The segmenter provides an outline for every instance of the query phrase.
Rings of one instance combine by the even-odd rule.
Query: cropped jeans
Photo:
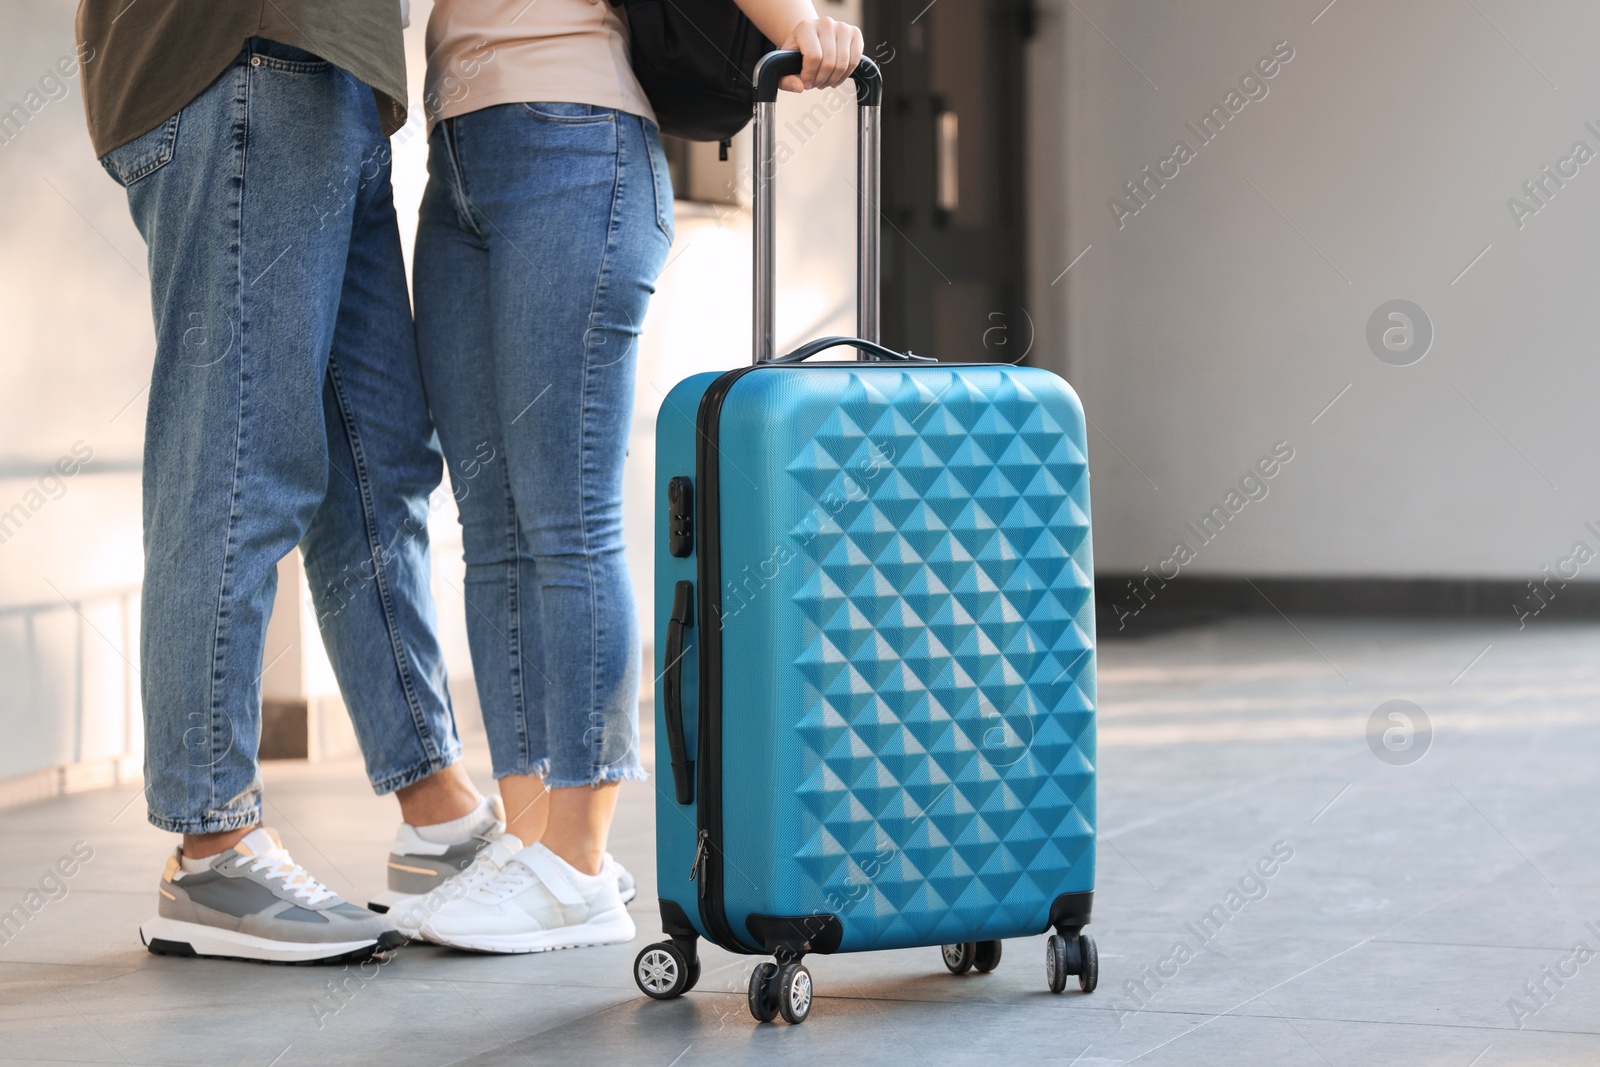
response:
[[[428,182],[421,209],[414,268],[418,344],[430,406],[439,431],[463,528],[468,636],[495,776],[539,775],[554,789],[642,778],[638,740],[640,638],[622,538],[622,474],[632,417],[637,339],[650,295],[671,243],[673,194],[654,124],[628,113],[581,104],[532,102],[491,107],[439,122],[431,133]]]
[[[301,546],[324,641],[378,793],[400,789],[457,761],[460,753],[434,621],[426,525],[429,498],[442,472],[420,378],[390,180],[390,157],[371,89],[308,52],[255,38],[211,86],[167,122],[104,155],[102,165],[126,189],[133,218],[147,243],[156,339],[143,464],[145,571],[142,600],[140,677],[145,723],[149,821],[171,832],[208,834],[260,822],[262,801],[257,759],[265,636],[281,557]]]

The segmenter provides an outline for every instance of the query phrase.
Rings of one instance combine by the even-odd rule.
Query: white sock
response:
[[[430,843],[448,845],[465,842],[477,833],[498,821],[488,799],[483,797],[477,806],[464,816],[445,822],[414,827],[419,837]]]
[[[216,857],[212,856],[196,859],[184,855],[180,857],[180,865],[185,873],[201,873],[210,869],[213,861]]]

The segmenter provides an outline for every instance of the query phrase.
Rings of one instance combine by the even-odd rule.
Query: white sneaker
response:
[[[383,909],[397,928],[412,939],[431,940],[424,931],[427,918],[447,902],[464,898],[470,890],[484,883],[525,847],[518,837],[507,832],[488,840],[477,853],[468,867],[442,882],[429,892],[401,897],[390,907]],[[620,899],[624,905],[630,902],[637,896],[637,886],[633,875],[608,852],[605,856],[604,866],[615,871]]]
[[[608,852],[604,854],[604,866],[615,868],[617,879],[620,898],[625,905],[631,903],[637,895],[637,885],[634,876]]]
[[[444,902],[427,916],[422,925],[423,936],[437,943],[481,952],[520,953],[627,942],[633,939],[637,930],[621,899],[615,862],[608,859],[598,875],[583,874],[537,842],[507,859],[498,871],[457,899]]]
[[[489,871],[497,870],[510,856],[524,847],[520,840],[507,834],[503,800],[498,796],[489,796],[486,816],[463,841],[448,845],[426,841],[411,824],[400,823],[387,863],[387,888],[369,899],[368,909],[381,914],[415,910],[414,906],[429,899],[451,899],[462,894],[462,887],[480,882],[485,871],[479,870],[475,878],[452,886],[443,898],[435,896],[444,886],[485,861],[490,861]],[[605,864],[615,866],[622,901],[629,904],[637,895],[636,879],[628,870],[606,853]],[[511,843],[509,848],[490,856],[488,846],[504,835]]]
[[[408,897],[396,903],[387,914],[397,929],[414,939],[431,940],[423,930],[429,917],[449,902],[462,899],[475,888],[499,872],[505,863],[525,848],[519,838],[507,832],[489,840],[477,853],[468,867],[442,882],[429,892]]]

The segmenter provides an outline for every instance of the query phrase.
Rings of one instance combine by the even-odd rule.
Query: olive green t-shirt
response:
[[[158,126],[192,101],[234,60],[249,37],[262,37],[308,51],[339,67],[373,89],[386,135],[402,127],[406,114],[406,84],[400,0],[81,0],[76,19],[89,133],[98,156]]]

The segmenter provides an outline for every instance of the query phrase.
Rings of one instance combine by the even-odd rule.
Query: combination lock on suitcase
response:
[[[880,73],[869,59],[859,66],[859,338],[822,338],[778,359],[773,350],[773,122],[778,79],[800,69],[798,52],[771,53],[756,69],[755,364],[729,372],[694,375],[673,388],[657,417],[656,704],[658,879],[664,940],[643,949],[634,978],[649,997],[672,999],[699,979],[698,938],[735,952],[771,956],[750,974],[749,1008],[757,1020],[803,1021],[813,1001],[804,955],[938,945],[951,972],[994,969],[1004,939],[1047,932],[1047,983],[1059,993],[1073,975],[1086,993],[1097,985],[1097,949],[1088,935],[1095,865],[1095,662],[1088,480],[1082,407],[1066,382],[1042,369],[983,363],[943,365],[878,345],[878,224]],[[805,362],[833,348],[856,350],[852,360]]]

